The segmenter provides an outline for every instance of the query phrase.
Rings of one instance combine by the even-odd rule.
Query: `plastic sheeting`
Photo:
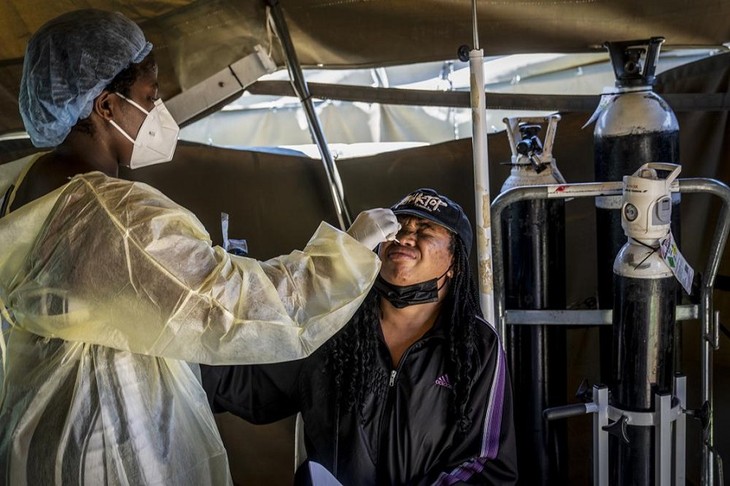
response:
[[[93,173],[75,177],[65,186],[0,219],[0,297],[10,311],[3,391],[0,406],[0,484],[227,484],[230,480],[225,452],[193,367],[185,361],[215,364],[268,362],[297,359],[308,355],[346,323],[368,291],[380,267],[375,254],[349,236],[323,223],[303,250],[263,262],[227,254],[221,247],[212,247],[207,232],[193,214],[150,187]]]

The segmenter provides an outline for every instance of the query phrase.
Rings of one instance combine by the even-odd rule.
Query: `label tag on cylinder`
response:
[[[694,276],[694,270],[687,262],[679,250],[671,232],[669,232],[666,237],[660,240],[660,254],[677,279],[688,294],[691,294],[692,284]]]

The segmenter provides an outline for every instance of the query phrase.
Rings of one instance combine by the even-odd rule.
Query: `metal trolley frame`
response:
[[[593,402],[570,405],[546,411],[546,417],[550,419],[564,418],[594,412],[593,451],[593,486],[608,486],[609,463],[607,426],[655,426],[656,448],[656,486],[684,485],[685,469],[686,401],[686,377],[676,377],[673,395],[657,395],[655,411],[640,413],[621,410],[610,406],[607,387],[593,387]],[[730,228],[730,188],[718,180],[703,178],[675,180],[671,192],[708,194],[719,198],[722,202],[715,231],[711,240],[710,254],[702,276],[699,305],[678,305],[676,316],[677,320],[700,319],[702,328],[701,353],[701,398],[708,411],[707,424],[703,432],[701,485],[709,486],[715,485],[715,464],[721,472],[721,461],[714,449],[713,412],[713,351],[719,349],[719,313],[713,309],[713,287]],[[507,325],[612,325],[612,310],[515,310],[505,309],[502,231],[500,224],[493,224],[492,229],[494,297],[495,301],[495,326],[504,341]],[[504,209],[514,202],[538,199],[562,199],[622,195],[623,182],[556,184],[512,188],[497,196],[491,205],[491,220],[499,222]]]

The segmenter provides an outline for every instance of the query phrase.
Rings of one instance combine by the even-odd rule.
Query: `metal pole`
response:
[[[682,486],[686,484],[686,413],[680,413],[676,420],[674,429],[675,455],[675,485]],[[678,400],[679,406],[685,409],[687,408],[686,387],[686,376],[677,376],[675,379],[675,389],[674,393]]]
[[[680,189],[682,193],[705,192],[717,196],[723,200],[723,205],[718,216],[717,228],[712,239],[710,249],[710,257],[703,276],[701,293],[700,312],[702,323],[701,371],[702,377],[701,389],[702,403],[708,403],[708,425],[703,434],[702,464],[701,485],[706,486],[714,486],[714,411],[713,372],[714,326],[718,325],[714,318],[712,295],[712,289],[730,227],[730,187],[716,180],[710,179],[689,179],[680,181]]]
[[[609,440],[608,433],[604,428],[609,424],[608,407],[608,388],[604,386],[594,386],[592,395],[594,404],[598,407],[593,419],[593,486],[608,486],[609,470]]]
[[[655,475],[655,484],[663,486],[671,486],[672,482],[672,432],[672,425],[670,416],[672,405],[672,394],[655,394],[655,409],[656,423],[654,427],[655,457],[654,471]]]
[[[311,98],[307,84],[297,58],[280,4],[278,0],[267,0],[277,33],[285,53],[287,64],[293,87],[303,106],[309,123],[310,133],[320,152],[329,184],[333,201],[341,229],[346,230],[352,222],[345,200],[343,186],[336,166],[329,149]]]
[[[472,0],[474,41],[475,48],[469,52],[470,76],[470,93],[472,116],[472,128],[476,231],[480,301],[483,313],[488,322],[495,324],[494,291],[492,265],[491,225],[487,134],[486,119],[486,102],[484,86],[484,71],[483,52],[478,46],[478,40],[476,10],[476,0]],[[498,330],[504,347],[505,335]]]

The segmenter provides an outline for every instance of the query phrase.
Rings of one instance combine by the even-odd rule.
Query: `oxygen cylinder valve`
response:
[[[517,153],[528,158],[533,167],[538,174],[546,168],[546,164],[540,161],[538,157],[543,151],[543,147],[542,143],[538,137],[539,132],[541,131],[541,126],[536,124],[532,124],[520,123],[519,128],[521,139],[516,145],[516,149]]]
[[[624,73],[629,76],[640,75],[642,67],[641,61],[641,57],[644,53],[646,49],[640,48],[635,48],[631,49],[627,49],[625,53],[624,66],[623,64]]]
[[[665,39],[661,37],[653,37],[649,39],[626,41],[605,42],[604,46],[608,49],[616,79],[616,87],[647,86],[653,85],[655,81],[655,71],[661,45]],[[641,58],[645,53],[645,60],[642,66]]]
[[[622,207],[622,226],[627,237],[650,244],[654,243],[668,234],[670,230],[672,205],[671,192],[671,185],[681,170],[681,166],[675,164],[659,163],[648,163],[641,166],[633,175],[624,177],[624,201]],[[665,179],[660,178],[657,171],[670,172]]]
[[[503,119],[507,128],[506,133],[508,137],[511,154],[510,165],[512,169],[510,175],[501,189],[530,185],[561,183],[566,183],[556,164],[552,151],[560,115],[554,114],[542,117],[511,117]],[[541,141],[540,133],[544,130],[544,137]]]

